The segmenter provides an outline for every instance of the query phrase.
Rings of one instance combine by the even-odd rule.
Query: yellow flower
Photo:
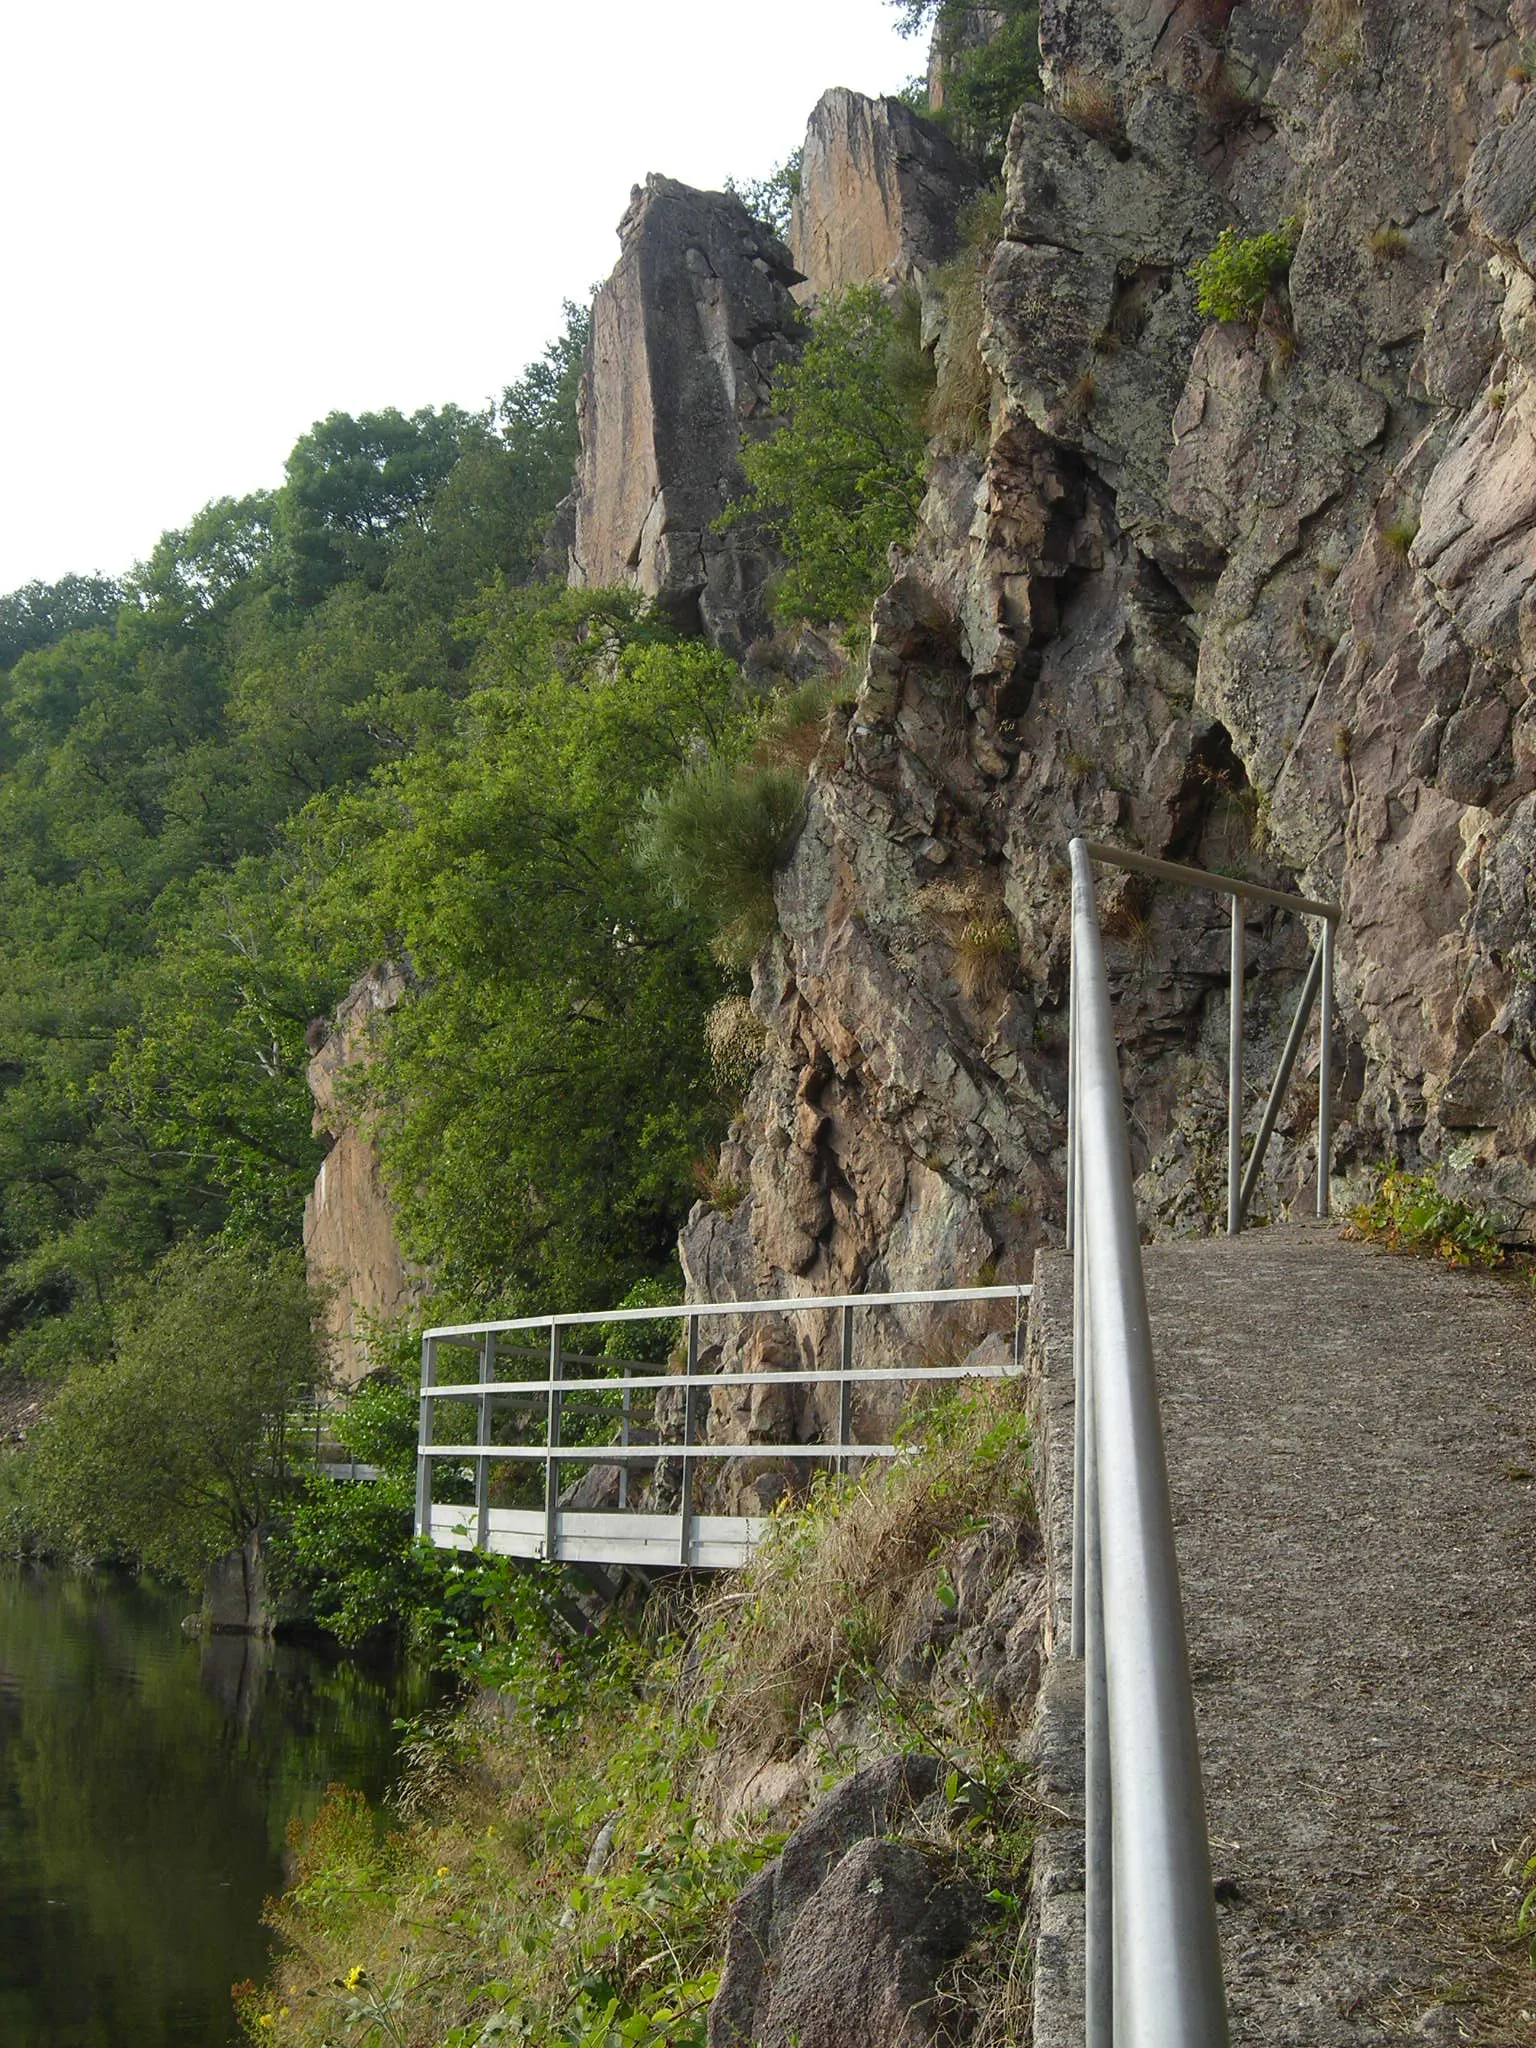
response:
[[[446,1880],[450,1874],[449,1867],[445,1865],[441,1865],[437,1867],[436,1876],[438,1880]]]
[[[345,1989],[356,1990],[366,1972],[363,1965],[354,1965],[348,1971],[345,1980]]]
[[[275,2023],[274,2015],[270,2012],[265,2012],[258,2015],[257,2020],[258,2027],[264,2029],[270,2029],[274,2027]]]

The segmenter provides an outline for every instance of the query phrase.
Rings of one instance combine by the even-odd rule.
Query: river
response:
[[[425,1677],[378,1670],[308,1649],[227,1636],[196,1640],[181,1633],[188,1595],[142,1582],[16,1569],[0,1571],[0,2043],[11,2048],[222,2048],[240,2040],[229,2000],[233,1982],[264,1977],[271,1949],[261,1922],[262,1901],[280,1888],[289,1819],[311,1814],[329,1782],[341,1780],[379,1797],[395,1770],[396,1717],[418,1712],[430,1701]]]

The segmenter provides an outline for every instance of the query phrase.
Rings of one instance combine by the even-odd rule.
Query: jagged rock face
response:
[[[1048,84],[1088,78],[1114,98],[1124,132],[1099,141],[1046,104],[1022,109],[1010,140],[1004,237],[990,268],[983,346],[994,388],[988,449],[937,461],[916,547],[876,614],[867,676],[850,722],[832,731],[812,777],[804,835],[777,884],[783,932],[755,976],[768,1047],[721,1174],[748,1191],[730,1214],[696,1211],[682,1246],[691,1287],[727,1294],[967,1281],[983,1266],[1007,1278],[1062,1225],[1067,840],[1076,831],[1342,900],[1336,1173],[1375,1157],[1434,1164],[1449,1184],[1499,1206],[1512,1235],[1536,1239],[1536,719],[1530,687],[1536,639],[1536,92],[1507,76],[1536,5],[1179,5],[1123,0],[1046,0],[1041,30]],[[1100,883],[1144,1216],[1152,1229],[1211,1228],[1222,1211],[1226,976],[1224,899]],[[1301,222],[1289,287],[1294,336],[1202,321],[1187,270],[1227,223],[1252,233]],[[1267,915],[1250,922],[1250,1132],[1306,957],[1308,933]],[[1273,1215],[1314,1189],[1315,1052],[1307,1056],[1254,1207]]]
[[[307,1074],[314,1105],[314,1129],[333,1140],[305,1206],[303,1233],[307,1269],[311,1283],[327,1291],[324,1329],[330,1340],[333,1368],[343,1383],[354,1383],[369,1367],[362,1331],[366,1319],[407,1313],[420,1305],[426,1290],[426,1275],[403,1256],[392,1208],[382,1185],[375,1144],[352,1120],[338,1093],[338,1082],[348,1069],[367,1059],[372,1029],[405,995],[408,983],[402,970],[388,962],[359,976],[338,1006],[330,1031],[310,1062]]]
[[[575,483],[569,577],[573,585],[634,587],[657,599],[684,626],[703,630],[714,643],[738,654],[765,628],[763,593],[774,559],[748,524],[715,531],[715,521],[742,484],[738,453],[744,436],[760,435],[770,427],[772,372],[796,354],[799,318],[788,288],[799,279],[786,249],[732,195],[702,192],[654,175],[636,193],[619,227],[622,256],[594,301],[588,358],[580,395],[581,452]]]
[[[944,135],[898,99],[869,97],[837,87],[823,96],[809,119],[790,231],[790,247],[796,267],[805,274],[795,296],[806,302],[867,282],[903,283],[916,281],[956,251],[956,210],[976,181],[961,157]]]

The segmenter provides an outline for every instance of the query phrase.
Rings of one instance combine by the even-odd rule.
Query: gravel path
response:
[[[1512,1935],[1512,1881],[1505,1868],[1536,1822],[1536,1311],[1523,1289],[1345,1242],[1329,1229],[1294,1227],[1148,1251],[1146,1263],[1202,1743],[1234,2040],[1300,2048],[1430,2040],[1536,2044],[1536,1973]],[[1054,1300],[1035,1354],[1055,1437],[1062,1425],[1062,1324]],[[1059,1454],[1049,1458],[1047,1524],[1059,1530]],[[1044,1293],[1064,1298],[1065,1261],[1042,1260]]]

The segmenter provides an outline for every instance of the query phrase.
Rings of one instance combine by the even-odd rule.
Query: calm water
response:
[[[309,1651],[227,1637],[189,1641],[179,1630],[187,1595],[117,1580],[0,1570],[0,2043],[9,2048],[219,2048],[236,2041],[229,1996],[232,1982],[264,1975],[270,1950],[260,1920],[263,1899],[281,1887],[286,1823],[313,1810],[328,1783],[342,1779],[377,1797],[390,1783],[395,1751],[394,1718],[425,1706],[424,1681],[374,1672]]]

